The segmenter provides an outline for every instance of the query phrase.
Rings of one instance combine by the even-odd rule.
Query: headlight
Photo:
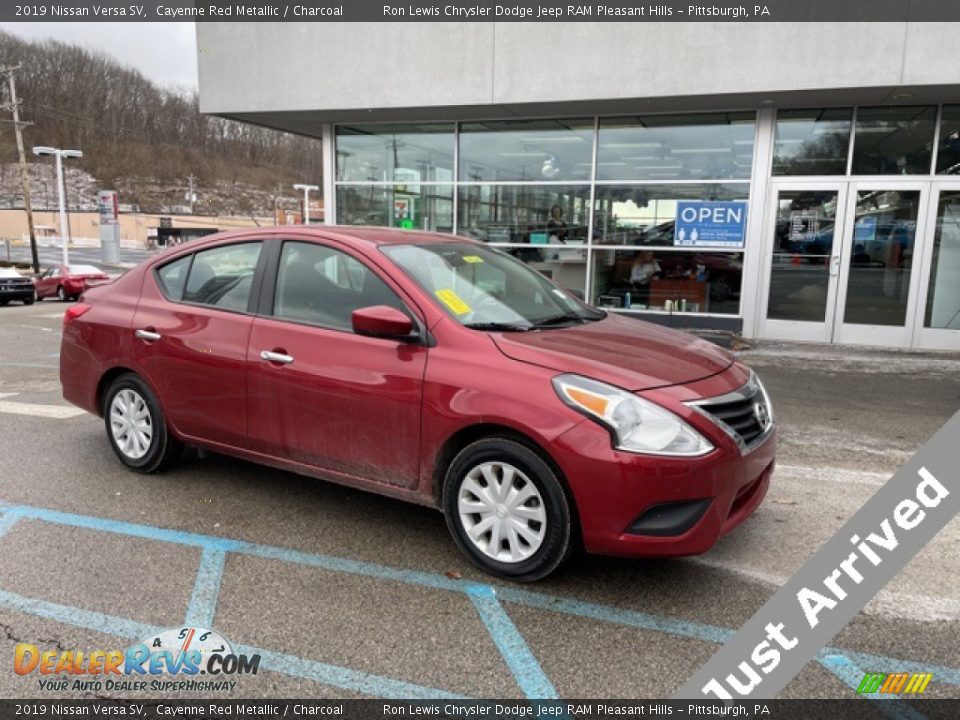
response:
[[[557,376],[553,380],[554,388],[564,403],[608,428],[613,435],[617,449],[633,452],[688,457],[704,455],[714,449],[713,445],[678,416],[658,405],[619,388],[576,375],[569,374]]]

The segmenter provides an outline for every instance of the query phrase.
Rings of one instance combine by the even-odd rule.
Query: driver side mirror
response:
[[[391,339],[406,342],[416,340],[418,336],[414,329],[412,320],[404,313],[392,307],[381,305],[358,308],[352,312],[351,318],[353,331],[358,335]]]

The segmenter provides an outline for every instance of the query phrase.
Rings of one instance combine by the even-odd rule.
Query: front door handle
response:
[[[140,339],[150,342],[154,342],[161,339],[161,334],[151,330],[143,329],[139,329],[135,331],[135,336]]]
[[[260,354],[261,358],[266,361],[273,363],[284,364],[289,364],[294,362],[294,358],[292,356],[279,352],[263,350]]]

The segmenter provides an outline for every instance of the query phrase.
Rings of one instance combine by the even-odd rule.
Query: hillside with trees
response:
[[[270,213],[279,188],[292,199],[291,182],[320,182],[322,174],[320,141],[200,114],[196,93],[186,94],[162,88],[137,71],[100,52],[52,40],[29,42],[0,30],[0,66],[21,65],[17,73],[17,91],[21,104],[21,119],[34,123],[23,131],[26,146],[43,145],[82,149],[84,158],[71,165],[73,175],[91,176],[94,187],[118,190],[122,203],[138,206],[143,212],[166,212],[183,205],[186,178],[193,174],[198,201],[195,211],[205,213]],[[0,189],[4,206],[22,206],[15,139],[11,122],[0,124]],[[31,178],[47,173],[31,155]],[[68,198],[78,209],[92,200],[84,196]],[[5,85],[1,92],[4,105],[9,101]]]

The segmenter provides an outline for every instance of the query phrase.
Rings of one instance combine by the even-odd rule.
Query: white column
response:
[[[324,225],[335,225],[337,221],[336,214],[336,207],[337,203],[335,179],[336,154],[334,128],[331,123],[323,123],[322,128],[322,156],[323,178]]]
[[[765,285],[764,274],[766,266],[764,251],[766,244],[763,235],[769,195],[775,130],[776,113],[774,109],[767,108],[758,111],[755,138],[746,240],[743,262],[741,293],[742,333],[745,338],[756,338],[760,325],[759,309],[762,305],[761,294]]]

